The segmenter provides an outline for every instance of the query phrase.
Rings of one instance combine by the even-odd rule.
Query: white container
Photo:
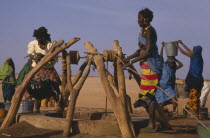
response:
[[[165,42],[164,44],[167,57],[168,56],[177,56],[178,54],[178,50],[174,43],[175,42]]]

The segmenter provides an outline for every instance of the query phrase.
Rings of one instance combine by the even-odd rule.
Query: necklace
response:
[[[152,26],[150,25],[148,25],[148,26],[140,30],[139,33],[144,36],[145,35],[147,30]]]

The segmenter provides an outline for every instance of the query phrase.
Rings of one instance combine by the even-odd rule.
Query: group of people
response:
[[[147,8],[146,8],[138,12],[138,23],[141,28],[138,39],[138,44],[139,48],[136,52],[124,59],[124,68],[128,67],[132,64],[136,62],[140,62],[140,66],[142,74],[141,79],[140,90],[138,98],[134,104],[135,108],[140,106],[144,107],[148,113],[150,118],[148,128],[151,129],[155,129],[158,123],[155,117],[155,110],[157,106],[164,107],[165,105],[172,104],[173,106],[173,111],[175,112],[177,105],[177,100],[175,90],[176,70],[182,68],[183,64],[173,56],[168,56],[166,61],[164,63],[163,56],[163,48],[165,44],[162,43],[163,46],[159,55],[158,48],[156,44],[157,40],[157,34],[155,28],[150,24],[153,18],[153,12]],[[189,92],[189,108],[193,110],[195,115],[198,117],[199,113],[200,103],[199,97],[200,99],[201,90],[203,87],[204,80],[202,75],[203,69],[202,46],[194,46],[192,51],[180,40],[174,42],[175,46],[179,49],[179,51],[185,55],[190,58],[190,67],[185,81],[186,85],[185,90]],[[183,48],[179,45],[182,44]]]
[[[34,30],[33,36],[37,39],[32,41],[28,44],[28,49],[27,51],[29,59],[27,63],[24,66],[18,76],[17,81],[15,78],[15,66],[13,60],[10,58],[7,59],[0,69],[0,78],[2,81],[2,86],[4,101],[7,102],[11,102],[13,96],[15,91],[15,87],[18,87],[22,82],[26,74],[35,67],[38,62],[48,53],[53,46],[52,42],[51,41],[50,34],[48,34],[48,30],[44,27],[41,27],[36,30]],[[57,110],[60,110],[59,103],[59,96],[60,92],[59,85],[61,85],[61,81],[59,76],[54,67],[54,64],[58,61],[57,57],[55,58],[54,58],[50,61],[35,74],[30,82],[24,95],[24,96],[26,100],[30,100],[35,97],[35,102],[34,111],[36,112],[40,112],[40,107],[42,98],[43,99],[55,99],[58,105]]]
[[[132,63],[140,62],[141,73],[142,71],[140,90],[138,100],[134,103],[134,107],[138,107],[142,106],[145,107],[149,115],[149,128],[154,129],[157,123],[155,119],[155,108],[158,106],[163,107],[169,104],[173,104],[173,111],[176,111],[177,105],[175,91],[176,70],[181,68],[183,64],[173,56],[168,56],[166,61],[163,58],[163,49],[165,44],[163,42],[160,54],[158,53],[157,40],[157,34],[155,28],[150,24],[153,19],[153,12],[147,8],[138,12],[138,23],[141,28],[138,39],[138,44],[139,48],[136,52],[124,59],[125,63],[124,68],[129,67]],[[0,78],[2,81],[2,85],[4,101],[10,103],[16,87],[20,85],[26,75],[50,50],[53,46],[51,40],[50,35],[45,27],[41,27],[35,30],[33,36],[37,39],[28,43],[28,51],[27,51],[29,59],[19,74],[17,81],[15,78],[15,66],[13,60],[10,58],[7,59],[0,69]],[[199,114],[201,88],[203,88],[204,80],[202,75],[203,69],[202,46],[197,46],[193,47],[193,51],[189,48],[180,40],[174,42],[179,51],[190,58],[190,68],[185,81],[186,82],[186,86],[185,90],[189,92],[190,96],[189,106],[194,112],[197,117]],[[57,62],[57,58],[54,58],[46,65],[39,70],[32,79],[24,96],[29,99],[32,97],[35,98],[35,111],[39,112],[40,106],[40,100],[47,98],[54,97],[57,102],[59,101],[59,97],[60,91],[58,86],[62,83],[53,65]],[[161,89],[157,89],[158,85]],[[181,49],[180,43],[183,47]],[[205,102],[201,104],[204,106]]]

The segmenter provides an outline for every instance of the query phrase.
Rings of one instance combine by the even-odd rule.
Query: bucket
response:
[[[185,86],[187,85],[183,84],[176,84],[175,88],[175,92],[178,97],[183,98],[189,98],[189,92],[185,91]]]
[[[34,104],[34,100],[22,100],[19,108],[18,113],[29,113],[33,112]],[[5,103],[5,110],[7,110],[8,111],[11,105],[11,103]]]
[[[177,56],[178,54],[178,50],[174,43],[175,42],[166,42],[164,43],[165,47],[166,55],[169,56]]]
[[[199,119],[204,120],[208,119],[208,108],[204,107],[200,107],[199,118]]]

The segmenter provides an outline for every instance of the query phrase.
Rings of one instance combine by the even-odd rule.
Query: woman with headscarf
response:
[[[201,94],[201,90],[203,86],[204,79],[203,78],[202,71],[203,73],[203,64],[202,51],[202,47],[200,46],[195,46],[193,47],[193,51],[186,46],[181,40],[180,40],[175,43],[175,44],[180,51],[180,52],[189,57],[190,57],[190,66],[189,71],[185,80],[186,86],[185,90],[189,92],[189,98],[190,96],[189,104],[189,108],[192,110],[194,110],[194,113],[199,119],[200,98],[199,100]],[[182,44],[186,51],[183,50],[178,44],[178,43]]]
[[[163,62],[158,52],[158,48],[156,44],[157,40],[157,36],[155,28],[152,27],[150,23],[152,21],[153,17],[153,12],[147,8],[140,11],[139,10],[138,17],[138,23],[141,28],[141,32],[140,30],[138,41],[139,40],[138,44],[140,48],[140,49],[130,56],[123,60],[128,63],[124,64],[124,68],[128,67],[129,65],[134,63],[140,61],[140,65],[142,73],[141,83],[140,88],[139,96],[137,100],[134,104],[135,109],[136,108],[141,106],[145,107],[148,113],[150,118],[149,120],[148,131],[151,130],[155,130],[156,127],[158,123],[155,119],[155,109],[157,105],[157,102],[155,96],[156,89],[156,85],[158,84],[160,73],[161,75],[162,66]],[[133,58],[134,58],[130,63],[129,60]]]
[[[42,98],[43,99],[54,97],[54,98],[58,104],[59,100],[59,96],[60,92],[59,86],[61,82],[60,78],[53,65],[57,62],[57,58],[54,58],[50,61],[38,71],[32,79],[28,87],[27,91],[31,97],[35,98],[35,109],[34,107],[35,112],[39,112]],[[48,34],[48,30],[44,27],[41,27],[36,30],[34,30],[33,36],[37,39],[32,41],[28,44],[28,50],[27,52],[30,58],[29,62],[25,65],[21,72],[22,75],[25,76],[25,74],[29,72],[32,68],[36,66],[36,65],[53,47],[50,36],[50,34]],[[58,106],[56,110],[60,110],[59,103]],[[20,80],[24,79],[24,77],[20,77]],[[20,82],[22,81],[17,81]]]
[[[13,61],[12,58],[7,58],[7,59],[3,64],[0,69],[0,80],[2,80],[2,88],[4,101],[6,104],[7,100],[9,102],[11,102],[13,96],[15,91],[16,80],[15,75],[15,66]]]

